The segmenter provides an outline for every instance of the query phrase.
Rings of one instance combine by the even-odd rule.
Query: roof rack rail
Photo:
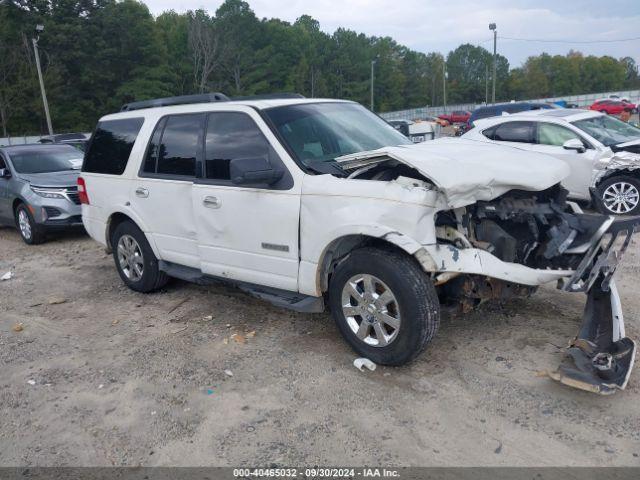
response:
[[[121,111],[129,111],[167,106],[178,105],[201,103],[219,102],[230,101],[229,97],[221,93],[215,92],[217,93],[200,94],[188,95],[162,98],[128,103],[122,106]]]
[[[298,93],[273,93],[271,94],[262,94],[246,96],[239,96],[231,97],[231,101],[242,100],[262,100],[285,99],[302,99],[307,98],[303,95]]]

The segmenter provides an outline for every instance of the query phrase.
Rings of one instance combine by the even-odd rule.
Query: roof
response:
[[[540,117],[551,120],[571,122],[587,118],[591,118],[604,115],[595,111],[579,109],[569,109],[561,108],[559,109],[530,110],[511,114],[484,118],[475,121],[475,125],[489,125],[495,123],[500,123],[510,119],[538,121],[541,119]]]
[[[182,105],[166,106],[119,112],[107,115],[101,118],[100,121],[104,121],[129,118],[137,118],[151,116],[157,117],[169,114],[191,113],[212,111],[229,110],[229,106],[244,106],[262,110],[282,106],[319,103],[332,103],[336,102],[345,103],[355,103],[351,101],[338,99],[302,98],[258,98],[256,99],[232,99],[228,101],[186,104]]]

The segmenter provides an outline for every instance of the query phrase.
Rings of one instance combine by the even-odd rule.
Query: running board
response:
[[[308,313],[322,313],[325,309],[324,301],[323,297],[315,297],[280,289],[205,274],[198,269],[160,260],[159,263],[159,269],[168,275],[191,283],[195,283],[201,285],[208,285],[223,284],[235,287],[255,297],[266,301],[275,306],[299,312]]]

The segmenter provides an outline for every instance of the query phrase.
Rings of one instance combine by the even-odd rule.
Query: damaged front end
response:
[[[578,207],[566,201],[566,190],[556,186],[541,192],[512,191],[492,201],[480,201],[461,212],[442,212],[437,220],[442,231],[443,226],[460,231],[460,227],[473,246],[488,251],[502,261],[550,271],[572,271],[571,275],[559,279],[557,287],[568,292],[583,292],[587,294],[587,302],[580,331],[568,348],[568,357],[557,370],[548,373],[551,378],[569,386],[601,394],[609,394],[626,387],[634,361],[636,346],[634,341],[625,336],[623,316],[613,276],[636,228],[640,223],[640,218],[623,219],[582,213]],[[470,296],[482,299],[483,287],[488,298],[500,298],[504,293],[524,295],[531,293],[530,287],[489,279],[479,282],[475,275],[445,288],[462,292],[463,311]]]

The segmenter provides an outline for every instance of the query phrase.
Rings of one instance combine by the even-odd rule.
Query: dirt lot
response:
[[[536,371],[555,368],[563,356],[562,346],[577,332],[584,300],[582,294],[563,294],[551,287],[542,289],[534,298],[489,306],[462,318],[444,319],[439,335],[417,362],[405,368],[380,368],[362,373],[351,365],[356,356],[341,339],[329,316],[290,313],[226,287],[203,287],[176,282],[160,293],[142,296],[124,288],[111,260],[96,243],[79,234],[65,235],[40,246],[26,247],[14,230],[0,228],[0,274],[12,269],[15,277],[0,284],[0,466],[51,465],[79,466],[142,465],[254,466],[367,465],[455,466],[482,465],[640,465],[640,369],[633,373],[627,390],[608,398],[580,392],[536,376]],[[636,239],[618,276],[629,336],[640,338],[640,299],[637,294],[640,265],[640,246]],[[243,334],[244,344],[231,339],[232,334]],[[24,331],[13,332],[15,323],[23,323]]]

